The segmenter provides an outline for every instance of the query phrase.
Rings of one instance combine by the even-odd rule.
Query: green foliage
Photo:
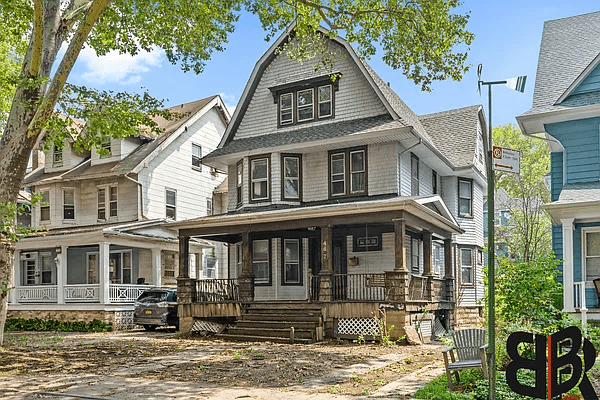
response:
[[[5,332],[26,331],[49,331],[72,332],[106,332],[112,329],[111,325],[99,320],[93,320],[88,322],[72,321],[45,320],[37,318],[30,319],[16,318],[8,318],[5,327]]]
[[[415,398],[420,399],[445,400],[471,400],[475,399],[474,390],[475,392],[477,383],[482,380],[482,374],[481,370],[465,370],[459,371],[460,381],[460,385],[456,392],[448,388],[447,378],[445,374],[431,381],[425,386],[416,392]]]
[[[22,236],[43,230],[45,228],[38,228],[27,226],[22,226],[17,224],[17,216],[21,215],[30,214],[31,210],[31,206],[38,204],[41,205],[47,204],[41,201],[41,195],[36,193],[30,195],[29,203],[6,202],[0,202],[0,232],[4,233],[9,241],[14,242],[18,241]]]

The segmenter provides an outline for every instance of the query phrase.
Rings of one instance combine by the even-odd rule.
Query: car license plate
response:
[[[145,314],[150,315],[152,314],[152,310],[147,310],[146,309]]]

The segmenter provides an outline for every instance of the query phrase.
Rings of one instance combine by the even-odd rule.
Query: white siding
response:
[[[398,194],[397,185],[398,167],[396,161],[396,154],[397,148],[394,143],[385,143],[385,144],[368,145],[368,192],[371,196],[383,194]]]
[[[403,154],[398,155],[400,166],[400,182],[401,196],[411,196],[411,155],[410,151],[407,151]],[[405,150],[400,146],[401,152]]]
[[[305,154],[303,158],[303,197],[306,202],[325,200],[328,198],[328,152],[321,152]]]
[[[236,133],[236,139],[245,137],[258,136],[269,132],[296,129],[296,126],[277,129],[277,104],[274,100],[269,88],[283,81],[292,82],[294,76],[298,76],[298,80],[305,79],[310,76],[323,76],[323,71],[314,72],[312,66],[317,60],[311,60],[301,64],[289,59],[286,55],[282,54],[275,57],[263,74]],[[339,81],[339,91],[335,92],[335,118],[301,126],[327,123],[379,115],[386,113],[386,109],[364,77],[364,76],[350,56],[340,45],[331,44],[333,50],[341,55],[336,61],[336,68],[344,75]]]
[[[348,274],[359,273],[382,273],[386,271],[390,271],[394,269],[395,265],[394,233],[382,233],[382,251],[362,252],[353,252],[353,235],[347,235],[347,257],[350,258],[356,256],[359,260],[359,265],[355,266],[348,265]]]
[[[457,205],[451,210],[455,216],[461,228],[465,230],[464,234],[457,236],[456,242],[459,244],[471,244],[483,247],[483,191],[481,186],[477,182],[473,181],[473,218],[462,218],[457,216],[458,212]],[[459,180],[455,176],[456,186],[458,181]],[[454,192],[454,197],[457,198],[456,192]]]
[[[216,110],[212,109],[194,123],[159,154],[139,174],[138,180],[142,183],[144,190],[143,195],[144,215],[150,219],[159,218],[166,218],[166,188],[176,190],[176,219],[181,220],[206,215],[207,199],[212,199],[212,192],[220,181],[211,174],[209,167],[204,166],[200,172],[192,167],[192,142],[202,145],[204,155],[216,148],[225,127]]]

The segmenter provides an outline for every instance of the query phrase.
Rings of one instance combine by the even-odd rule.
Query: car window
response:
[[[169,292],[153,292],[145,291],[147,292],[142,293],[138,299],[139,302],[150,303],[157,303],[163,301],[167,301],[168,296]]]

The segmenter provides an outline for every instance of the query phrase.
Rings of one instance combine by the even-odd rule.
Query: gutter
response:
[[[125,173],[124,177],[129,180],[138,185],[138,193],[139,197],[138,208],[138,220],[147,220],[148,218],[144,215],[143,210],[143,196],[142,187],[143,189],[142,183],[126,174]]]

